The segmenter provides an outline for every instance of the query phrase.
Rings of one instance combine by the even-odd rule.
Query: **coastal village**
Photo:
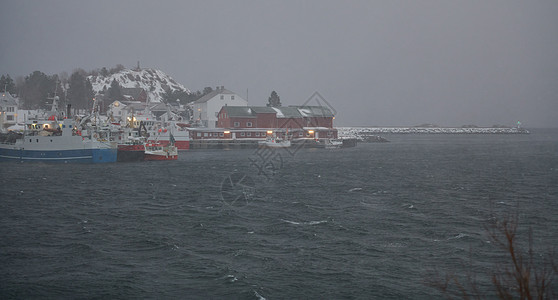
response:
[[[2,133],[0,148],[0,160],[73,160],[67,154],[78,149],[88,153],[103,150],[105,154],[98,154],[99,162],[149,160],[177,160],[179,150],[217,148],[281,148],[294,147],[338,148],[343,146],[343,141],[339,140],[338,131],[334,126],[334,112],[328,107],[321,105],[279,106],[251,106],[241,95],[222,86],[218,86],[187,105],[171,102],[163,103],[153,92],[140,87],[121,87],[122,98],[114,100],[106,93],[97,93],[89,110],[73,109],[70,101],[64,105],[56,95],[48,99],[49,109],[28,110],[22,109],[18,98],[7,92],[2,92],[0,100],[0,121]],[[77,157],[90,156],[94,158],[94,154],[80,153]],[[141,72],[138,65],[136,73]]]
[[[471,125],[458,128],[444,128],[429,124],[422,126],[402,128],[360,127],[334,127],[335,112],[317,91],[308,101],[300,105],[282,106],[276,92],[272,91],[276,104],[270,98],[267,106],[253,106],[239,94],[222,86],[207,89],[189,102],[163,100],[163,93],[178,92],[196,96],[160,70],[142,69],[138,66],[135,70],[122,69],[110,76],[91,75],[86,79],[91,81],[95,94],[88,109],[73,109],[71,99],[62,102],[56,94],[44,100],[49,109],[24,109],[20,99],[5,90],[0,95],[0,160],[78,161],[97,162],[157,160],[176,160],[179,151],[193,149],[262,148],[333,148],[354,147],[359,142],[385,142],[389,140],[379,135],[400,134],[503,134],[528,133],[518,120],[517,127],[496,126],[489,128],[481,128]],[[116,100],[109,91],[115,84],[121,93]]]

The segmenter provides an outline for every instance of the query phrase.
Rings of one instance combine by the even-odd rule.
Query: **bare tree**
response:
[[[550,254],[538,260],[534,254],[532,230],[529,230],[527,250],[522,249],[519,244],[518,225],[518,215],[511,216],[509,215],[501,218],[496,218],[494,222],[486,227],[491,242],[505,252],[507,259],[505,263],[497,263],[492,272],[489,276],[499,299],[519,299],[523,300],[540,299],[556,299],[552,287],[554,277],[558,272],[558,268],[554,261],[554,255]],[[467,271],[464,275],[464,279],[453,274],[447,274],[442,278],[434,276],[426,283],[442,292],[446,298],[451,299],[455,298],[470,299],[484,299],[480,291],[478,282],[474,274],[471,270],[472,260]]]

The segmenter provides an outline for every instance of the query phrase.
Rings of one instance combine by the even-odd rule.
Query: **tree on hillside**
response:
[[[16,87],[15,83],[8,73],[7,75],[2,75],[0,78],[0,87],[2,92],[7,92],[11,94],[15,94],[16,92]]]
[[[82,70],[75,70],[70,77],[69,82],[68,99],[71,103],[74,108],[83,109],[88,109],[91,105],[91,101],[94,95],[91,83],[89,81],[86,77],[86,73]]]
[[[269,98],[268,97],[268,102],[267,106],[270,107],[280,107],[282,106],[280,101],[280,97],[278,95],[276,91],[272,91],[272,92]]]
[[[112,80],[110,88],[107,91],[107,95],[110,101],[113,101],[122,100],[122,93],[121,88],[117,80],[115,79]]]
[[[209,93],[213,92],[213,89],[210,87],[205,87],[202,92],[202,96],[205,95],[209,94]]]
[[[49,76],[39,71],[34,71],[33,73],[26,77],[21,86],[17,87],[18,93],[23,104],[22,107],[25,109],[30,109],[47,108],[47,97],[52,96],[57,91],[61,93],[62,90],[59,86],[58,76],[56,75]]]
[[[104,68],[101,68],[100,73],[100,75],[104,77],[108,77],[109,76],[109,72],[106,67],[102,67]]]
[[[182,104],[187,104],[196,100],[197,99],[195,95],[186,91],[178,90],[172,91],[169,89],[165,91],[165,92],[162,96],[163,100],[165,103],[169,103],[176,102],[177,99]]]
[[[115,74],[125,69],[125,68],[122,64],[118,64],[113,68],[111,68],[109,72],[111,75],[114,74]]]

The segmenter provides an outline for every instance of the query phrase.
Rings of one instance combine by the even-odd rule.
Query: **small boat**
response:
[[[144,160],[148,161],[157,160],[177,160],[178,156],[178,151],[177,147],[172,144],[172,143],[164,145],[160,143],[156,142],[150,142],[145,144],[145,149]]]
[[[335,139],[328,139],[326,140],[325,141],[325,148],[328,149],[334,149],[341,148],[343,145],[343,141]]]
[[[291,147],[291,141],[277,138],[275,137],[269,137],[265,139],[267,140],[257,142],[260,148],[286,148]]]

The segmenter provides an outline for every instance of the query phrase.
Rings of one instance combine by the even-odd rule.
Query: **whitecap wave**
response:
[[[457,234],[456,236],[450,237],[446,240],[450,240],[459,239],[469,236],[468,235],[461,233]]]
[[[290,224],[297,225],[316,225],[324,223],[327,223],[327,220],[314,221],[300,222],[293,221],[282,219],[280,220],[282,221]]]

